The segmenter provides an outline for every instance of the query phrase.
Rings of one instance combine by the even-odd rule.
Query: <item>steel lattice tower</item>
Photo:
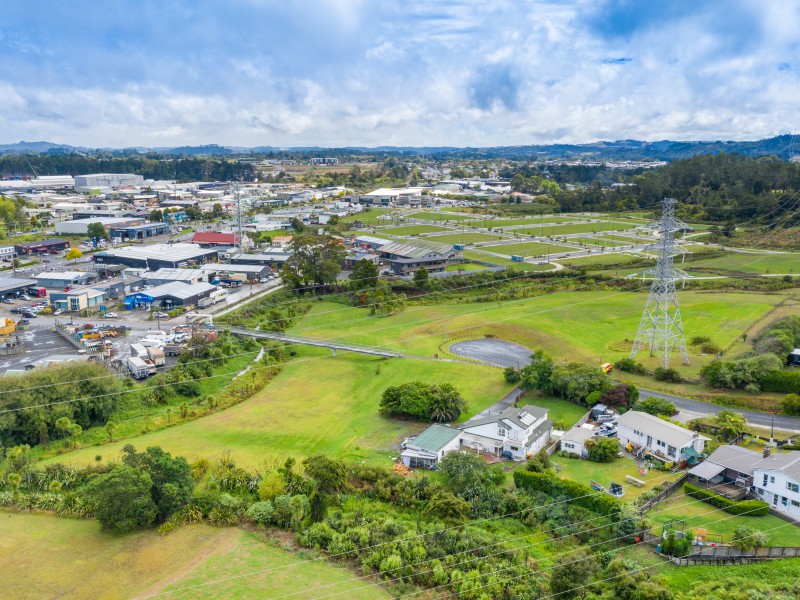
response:
[[[238,237],[238,243],[237,245],[239,253],[244,253],[243,213],[242,212],[240,187],[237,182],[234,187],[234,191],[236,206],[236,221]]]
[[[652,275],[653,281],[630,356],[632,358],[644,348],[649,348],[651,356],[658,355],[664,368],[668,367],[672,351],[678,349],[685,365],[689,363],[676,289],[676,281],[682,281],[688,277],[686,273],[674,266],[674,257],[687,253],[684,248],[675,243],[675,232],[688,227],[675,219],[675,208],[677,201],[671,198],[664,198],[661,220],[650,225],[659,235],[658,242],[646,248],[658,253],[656,267],[644,271],[643,275]]]

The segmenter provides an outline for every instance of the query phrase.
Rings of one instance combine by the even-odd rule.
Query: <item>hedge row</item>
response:
[[[758,500],[749,500],[737,501],[731,500],[725,497],[691,484],[685,482],[684,487],[685,493],[690,496],[701,500],[734,515],[759,516],[763,516],[769,514],[769,503]]]
[[[516,470],[514,474],[514,480],[517,487],[531,492],[541,492],[549,496],[568,496],[576,504],[601,515],[609,515],[619,513],[623,504],[618,500],[606,494],[598,492],[590,487],[573,481],[561,479],[550,474]]]
[[[770,392],[783,393],[789,394],[790,393],[800,394],[800,372],[772,371],[759,378],[758,383],[762,391]]]

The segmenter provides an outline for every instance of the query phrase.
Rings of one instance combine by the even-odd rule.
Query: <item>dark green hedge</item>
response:
[[[734,501],[710,491],[688,483],[684,483],[684,489],[685,493],[690,496],[701,500],[734,515],[759,516],[767,515],[769,511],[769,504],[759,500],[752,500]]]
[[[514,474],[514,480],[517,487],[529,491],[543,493],[554,497],[564,495],[572,499],[575,504],[599,514],[604,515],[615,514],[621,510],[622,503],[617,499],[603,493],[598,492],[590,487],[573,481],[561,479],[550,474],[516,470]]]
[[[758,383],[762,391],[781,393],[791,393],[800,394],[800,372],[773,371],[760,378]]]

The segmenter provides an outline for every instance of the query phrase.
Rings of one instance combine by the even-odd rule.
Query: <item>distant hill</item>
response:
[[[601,141],[584,144],[556,144],[462,148],[454,147],[404,147],[392,146],[325,148],[321,147],[284,147],[260,146],[251,148],[213,144],[197,146],[165,147],[150,148],[140,147],[121,150],[104,149],[99,150],[41,141],[0,145],[0,155],[17,154],[36,154],[78,152],[88,154],[97,154],[104,152],[144,153],[149,152],[179,156],[231,156],[247,154],[270,154],[280,152],[312,154],[365,154],[376,153],[422,155],[436,157],[471,158],[546,159],[641,160],[645,159],[670,161],[704,154],[735,153],[751,157],[774,155],[785,160],[800,153],[800,142],[795,136],[783,135],[756,141],[676,141],[666,140],[650,142],[635,140]]]

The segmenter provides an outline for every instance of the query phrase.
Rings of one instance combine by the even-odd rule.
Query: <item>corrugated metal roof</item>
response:
[[[433,453],[437,453],[445,446],[461,434],[460,430],[442,425],[434,424],[424,431],[408,445]]]
[[[422,258],[432,253],[443,254],[451,249],[449,246],[434,244],[392,242],[378,248],[379,252],[383,253],[396,255],[408,258]]]
[[[627,428],[637,430],[678,448],[691,444],[695,436],[694,432],[663,420],[659,418],[643,412],[631,410],[623,414],[618,417],[618,424]],[[703,436],[697,436],[701,439],[708,441],[710,439]]]

